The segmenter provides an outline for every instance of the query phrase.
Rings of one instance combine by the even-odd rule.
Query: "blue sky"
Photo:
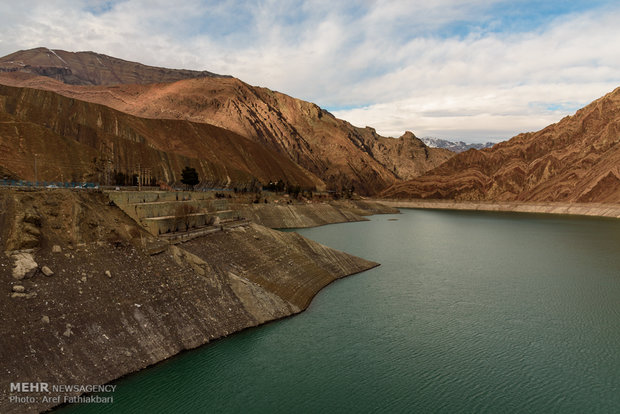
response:
[[[617,1],[437,0],[430,2],[394,1],[282,1],[125,0],[121,1],[76,0],[26,1],[0,4],[0,55],[39,46],[75,51],[90,50],[152,65],[206,70],[235,76],[251,84],[268,87],[313,102],[358,126],[372,126],[386,136],[400,136],[407,129],[419,136],[434,136],[475,142],[506,139],[518,133],[540,129],[620,86],[620,24],[620,5]]]

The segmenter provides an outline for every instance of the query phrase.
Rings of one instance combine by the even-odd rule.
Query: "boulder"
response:
[[[22,280],[25,276],[38,267],[38,264],[34,260],[32,254],[24,252],[16,253],[13,256],[15,263],[13,270],[13,277],[18,280]]]
[[[12,288],[13,292],[16,292],[21,293],[25,292],[25,287],[21,285],[14,285]]]
[[[15,292],[11,294],[11,298],[22,298],[29,299],[33,298],[37,296],[37,293],[35,292],[27,293],[19,292]]]
[[[46,276],[50,277],[50,276],[54,275],[54,273],[49,267],[45,266],[44,265],[41,269],[42,273]]]

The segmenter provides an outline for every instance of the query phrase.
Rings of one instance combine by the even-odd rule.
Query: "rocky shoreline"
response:
[[[0,333],[0,373],[0,413],[35,413],[50,409],[59,403],[43,399],[45,392],[13,393],[10,385],[19,382],[44,383],[57,386],[75,384],[100,385],[162,361],[184,350],[191,349],[250,327],[298,313],[306,308],[319,290],[338,279],[379,265],[324,246],[293,233],[284,233],[253,223],[227,229],[177,245],[165,245],[154,248],[159,242],[116,207],[108,205],[104,195],[64,191],[32,192],[0,191],[0,247],[4,252],[0,257],[0,287],[5,293],[0,296],[0,311],[5,317]],[[35,399],[21,402],[10,402],[9,398],[25,396]],[[17,270],[18,256],[23,255],[23,267]],[[65,392],[62,396],[76,396],[81,392]]]
[[[365,200],[342,200],[325,203],[295,204],[285,205],[263,204],[255,204],[236,206],[238,214],[254,222],[274,229],[315,227],[328,224],[363,221],[367,220],[365,216],[377,214],[397,214],[398,210],[375,201]]]
[[[439,200],[380,200],[381,203],[394,208],[444,209],[453,210],[486,211],[517,212],[527,213],[550,214],[605,217],[614,218],[620,218],[620,204],[594,203],[571,203],[549,202],[493,202],[481,201],[477,202],[467,201]]]

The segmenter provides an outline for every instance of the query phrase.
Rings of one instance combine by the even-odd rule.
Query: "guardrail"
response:
[[[141,188],[137,186],[100,185],[99,183],[87,182],[67,182],[45,181],[34,182],[23,180],[16,180],[0,179],[0,186],[9,187],[36,188],[48,188],[52,189],[56,188],[77,189],[94,189],[111,190],[134,191],[163,191],[159,186],[142,186]],[[232,192],[233,190],[229,188],[217,188],[205,187],[203,188],[194,188],[191,192]],[[191,191],[176,186],[172,191]]]
[[[22,180],[10,180],[2,179],[0,182],[0,186],[18,187],[27,188],[58,188],[81,189],[98,189],[100,188],[98,183],[80,182],[57,182],[49,181],[33,182]]]

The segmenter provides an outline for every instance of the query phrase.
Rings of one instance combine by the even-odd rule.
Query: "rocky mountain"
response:
[[[568,117],[537,132],[520,134],[511,139],[484,150],[470,150],[459,154],[421,177],[394,185],[380,195],[389,198],[418,198],[472,200],[593,202],[620,202],[620,87]]]
[[[55,79],[67,84],[80,85],[146,84],[160,82],[173,82],[178,80],[202,77],[226,77],[209,72],[161,68],[149,66],[112,57],[92,52],[69,52],[62,50],[54,50],[41,47],[33,49],[19,51],[0,58],[0,72],[14,72],[45,76]]]
[[[148,170],[150,177],[167,182],[179,184],[181,170],[186,166],[195,167],[202,178],[202,185],[218,187],[225,186],[249,187],[257,183],[281,179],[303,187],[324,187],[323,181],[288,159],[231,131],[204,123],[194,123],[182,120],[150,119],[140,118],[100,105],[65,97],[50,91],[0,85],[0,164],[8,178],[35,179],[35,170],[39,181],[90,181],[108,183],[116,172],[131,176],[139,170]]]
[[[421,140],[428,146],[432,148],[442,148],[447,149],[453,152],[458,153],[466,151],[470,149],[478,149],[478,150],[491,147],[496,144],[494,142],[478,143],[467,143],[463,141],[453,141],[445,140],[440,138],[428,137],[422,137]]]
[[[0,73],[0,84],[49,90],[67,97],[101,104],[135,116],[154,119],[188,120],[197,123],[208,123],[229,130],[287,158],[324,182],[329,189],[352,188],[363,194],[373,194],[403,179],[409,179],[439,165],[454,154],[446,150],[429,148],[410,132],[397,139],[382,137],[371,128],[359,128],[339,119],[312,103],[293,98],[287,95],[264,88],[251,86],[237,79],[209,76],[182,80],[170,83],[139,84],[132,82],[116,85],[87,86],[64,83],[52,77],[20,71]]]

